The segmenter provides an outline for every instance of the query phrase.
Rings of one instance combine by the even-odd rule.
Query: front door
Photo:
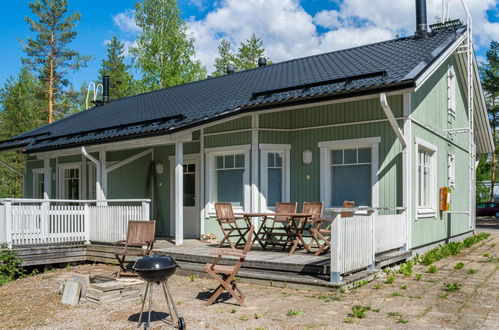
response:
[[[199,163],[198,159],[192,159],[190,160],[184,160],[183,173],[183,201],[184,209],[183,207],[184,223],[184,238],[200,238],[200,227],[199,192],[200,188],[199,181]]]

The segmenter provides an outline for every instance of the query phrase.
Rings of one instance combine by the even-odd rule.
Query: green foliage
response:
[[[292,310],[288,310],[286,315],[289,316],[299,316],[304,314],[305,313],[299,310],[290,309]]]
[[[246,41],[241,43],[236,52],[232,52],[232,45],[230,41],[225,38],[220,41],[218,48],[219,55],[215,60],[214,66],[216,70],[211,74],[214,76],[220,76],[226,74],[227,65],[232,65],[236,71],[242,71],[258,67],[258,58],[264,57],[265,51],[262,40],[253,33]],[[271,62],[267,57],[267,64],[271,64]]]
[[[352,307],[352,316],[358,318],[363,318],[366,316],[366,312],[371,310],[371,306],[366,306],[356,305]]]
[[[0,286],[13,280],[19,276],[23,275],[23,272],[21,268],[22,260],[18,259],[15,250],[8,248],[6,244],[2,244],[0,247]]]
[[[444,290],[447,292],[453,292],[457,291],[461,289],[461,284],[457,283],[453,282],[455,283],[444,283]]]
[[[199,276],[195,274],[193,275],[191,275],[189,276],[190,282],[194,282],[198,277],[199,279]]]
[[[397,277],[393,274],[389,276],[388,276],[385,281],[386,284],[393,284],[395,282],[396,278]]]
[[[401,285],[400,288],[404,290],[407,290],[408,286],[406,285]]]
[[[361,287],[366,285],[370,282],[367,280],[361,280],[357,282],[356,281],[356,286],[359,287]]]
[[[407,319],[400,317],[397,321],[396,323],[400,323],[405,324],[409,322]]]
[[[480,241],[486,239],[490,237],[490,233],[480,233],[480,234],[468,237],[461,242],[451,242],[437,247],[431,250],[421,257],[421,263],[428,266],[437,261],[441,259],[449,256],[458,254],[463,248],[468,248]]]
[[[23,63],[33,70],[37,72],[43,85],[41,92],[48,105],[48,120],[62,118],[69,110],[64,101],[65,88],[69,86],[67,76],[71,71],[75,71],[86,65],[90,57],[81,55],[69,47],[77,34],[75,29],[81,17],[80,13],[76,12],[68,15],[68,0],[33,0],[28,5],[35,18],[26,17],[30,31],[34,34],[34,38],[27,38],[23,46],[27,57],[23,59]]]
[[[454,267],[454,269],[459,270],[464,268],[464,263],[462,262],[457,263]]]
[[[114,100],[135,94],[135,83],[132,75],[129,71],[130,69],[130,65],[125,64],[124,48],[124,44],[118,40],[115,34],[107,46],[107,58],[102,60],[101,67],[99,71],[99,81],[102,81],[102,77],[106,75],[110,76],[110,99]]]
[[[414,265],[413,261],[409,260],[408,259],[405,263],[401,264],[399,268],[398,273],[403,274],[407,276],[412,276],[413,270],[413,265]]]
[[[307,297],[318,299],[323,301],[327,303],[333,301],[341,301],[341,297],[333,295],[325,295],[322,294],[318,295],[312,295]]]
[[[375,289],[377,289],[381,288],[382,284],[380,283],[376,283],[374,286]]]
[[[354,321],[353,317],[347,317],[344,322],[350,324],[352,324]]]
[[[259,314],[255,313],[254,312],[254,317],[255,319],[259,319],[261,316]]]
[[[416,274],[415,276],[415,280],[419,281],[420,279],[421,281],[422,275],[423,274]]]
[[[398,312],[388,312],[387,315],[387,317],[399,317],[402,315]]]
[[[437,267],[434,265],[432,265],[428,267],[427,271],[428,273],[432,273],[432,274],[437,272]]]
[[[186,24],[181,18],[177,0],[144,0],[135,4],[136,25],[142,30],[137,39],[137,46],[130,49],[134,63],[142,74],[141,88],[144,92],[173,86],[206,78],[206,71],[200,61],[194,59],[195,55],[195,39],[188,33]]]
[[[398,292],[395,291],[391,293],[390,296],[391,297],[396,297],[401,296],[403,295]]]
[[[467,274],[474,274],[478,271],[475,269],[468,269],[467,272]]]

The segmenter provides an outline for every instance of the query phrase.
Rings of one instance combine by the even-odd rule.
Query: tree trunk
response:
[[[49,118],[48,122],[51,123],[53,122],[54,90],[53,86],[54,82],[54,50],[53,52],[54,46],[54,33],[52,33],[51,36],[51,48],[49,62],[49,80],[48,85],[49,83],[48,90],[49,114]]]

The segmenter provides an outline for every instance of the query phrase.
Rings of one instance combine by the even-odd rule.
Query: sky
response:
[[[221,38],[227,38],[235,47],[253,33],[262,38],[267,56],[275,62],[356,46],[413,34],[415,29],[414,0],[213,0],[178,0],[181,13],[191,35],[195,38],[196,56],[206,67],[209,74],[213,69],[213,63],[217,55],[217,47]],[[128,47],[133,44],[140,30],[134,23],[134,0],[69,0],[71,12],[78,11],[83,15],[77,28],[78,34],[70,46],[84,55],[91,55],[92,59],[86,67],[70,74],[69,78],[75,88],[96,79],[101,62],[106,55],[106,42],[116,35]],[[24,18],[31,15],[26,0],[9,1],[1,0],[2,4],[0,15],[0,87],[11,76],[17,75],[23,55],[22,42],[31,35]],[[499,0],[465,0],[472,15],[475,49],[479,60],[483,60],[490,40],[499,40]],[[433,23],[436,17],[442,17],[442,2],[448,2],[449,19],[465,18],[460,0],[427,0],[429,24]]]

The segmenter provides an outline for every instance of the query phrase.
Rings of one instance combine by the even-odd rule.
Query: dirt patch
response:
[[[499,257],[499,234],[495,234],[489,239],[463,251],[457,255],[436,262],[437,271],[429,274],[426,266],[414,266],[412,277],[397,274],[394,282],[388,285],[386,276],[351,291],[334,293],[279,288],[245,284],[240,285],[246,294],[248,306],[243,308],[233,304],[233,299],[207,307],[203,304],[217,283],[208,279],[173,276],[170,285],[179,310],[190,329],[209,328],[221,329],[250,328],[270,329],[374,327],[393,328],[499,328],[499,262],[492,257]],[[96,264],[61,269],[15,281],[0,287],[0,328],[39,328],[90,329],[103,327],[112,328],[134,328],[140,306],[140,300],[97,306],[84,302],[74,307],[65,306],[60,303],[61,297],[58,293],[61,283],[73,273],[111,275],[117,270],[116,266]],[[154,329],[165,326],[159,319],[165,316],[166,306],[158,288],[154,297]],[[444,283],[458,284],[460,288],[452,292],[446,292]],[[455,269],[458,262],[465,264],[461,269]]]

